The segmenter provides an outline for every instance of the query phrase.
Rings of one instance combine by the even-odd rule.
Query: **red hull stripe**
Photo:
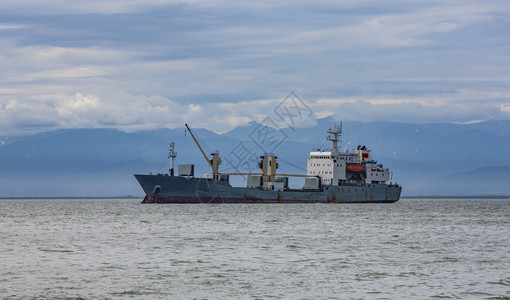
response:
[[[236,198],[207,197],[185,196],[164,196],[148,195],[143,199],[142,203],[169,203],[180,204],[178,203],[187,204],[195,203],[197,204],[204,203],[202,204],[223,203],[327,203],[327,201],[311,200],[289,200],[267,199],[258,199]],[[396,200],[379,200],[377,201],[334,201],[332,202],[347,203],[390,203],[398,201]]]

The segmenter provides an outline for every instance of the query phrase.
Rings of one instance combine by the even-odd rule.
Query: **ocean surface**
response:
[[[0,199],[0,299],[59,298],[110,299],[270,299],[417,299],[440,298],[465,299],[509,299],[510,295],[510,199],[405,199],[393,204],[221,204],[172,205],[140,204],[141,199]]]

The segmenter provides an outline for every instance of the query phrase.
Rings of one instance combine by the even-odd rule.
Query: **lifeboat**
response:
[[[346,171],[348,172],[359,173],[364,171],[364,167],[360,164],[351,164],[346,166]]]

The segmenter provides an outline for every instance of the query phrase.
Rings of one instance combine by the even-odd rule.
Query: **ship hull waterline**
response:
[[[402,188],[397,185],[377,184],[332,186],[322,190],[294,190],[270,191],[257,188],[233,187],[228,182],[202,178],[175,176],[151,175],[135,175],[146,195],[142,203],[223,203],[393,203],[399,200]]]

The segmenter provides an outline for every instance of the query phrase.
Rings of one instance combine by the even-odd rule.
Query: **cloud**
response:
[[[478,103],[467,106],[451,104],[447,104],[436,106],[427,106],[414,102],[408,102],[389,104],[371,104],[370,102],[361,100],[351,103],[347,103],[343,105],[339,106],[335,114],[335,118],[339,120],[344,120],[361,121],[365,120],[370,121],[385,121],[411,123],[467,123],[475,121],[488,120],[501,115],[497,104],[492,104]]]
[[[134,131],[166,127],[171,128],[181,127],[185,123],[193,124],[194,128],[204,127],[220,133],[255,120],[262,123],[268,117],[279,126],[286,126],[277,114],[277,110],[288,98],[249,101],[194,104],[182,104],[160,96],[136,96],[127,94],[111,95],[106,98],[78,93],[73,95],[61,94],[41,95],[23,99],[0,99],[0,126],[2,135],[28,134],[61,128],[114,128],[126,131]],[[502,104],[496,99],[474,102],[469,105],[458,103],[429,104],[421,99],[410,99],[398,102],[390,102],[383,99],[368,100],[347,99],[320,99],[315,101],[303,99],[305,105],[310,108],[312,114],[304,113],[300,116],[294,111],[296,126],[305,127],[314,125],[317,117],[333,116],[340,121],[384,121],[418,123],[450,122],[459,123],[466,123],[483,120],[509,118],[510,104]]]
[[[426,122],[438,120],[456,122],[496,118],[509,118],[510,55],[508,49],[508,23],[506,17],[510,7],[498,1],[431,1],[423,3],[396,0],[388,2],[372,1],[357,2],[319,1],[310,4],[306,1],[260,1],[255,3],[232,1],[161,1],[157,0],[97,1],[77,2],[57,0],[41,1],[20,0],[1,4],[0,79],[1,126],[5,133],[17,133],[69,127],[112,127],[127,130],[179,126],[191,120],[220,132],[252,120],[262,121],[291,90],[308,100],[317,117],[330,115],[362,121],[387,120]]]
[[[14,30],[23,29],[27,27],[26,25],[22,24],[0,24],[0,31]]]
[[[110,0],[106,1],[96,0],[91,0],[84,2],[78,1],[56,0],[47,0],[43,1],[31,0],[20,0],[16,1],[6,1],[2,2],[2,8],[6,13],[29,14],[47,15],[68,14],[78,14],[99,13],[103,14],[122,13],[133,13],[168,5],[171,4],[180,4],[197,2],[192,0],[188,1],[154,0]]]
[[[500,110],[501,112],[510,116],[510,100],[508,101],[506,102],[508,103],[504,103],[500,105]]]

